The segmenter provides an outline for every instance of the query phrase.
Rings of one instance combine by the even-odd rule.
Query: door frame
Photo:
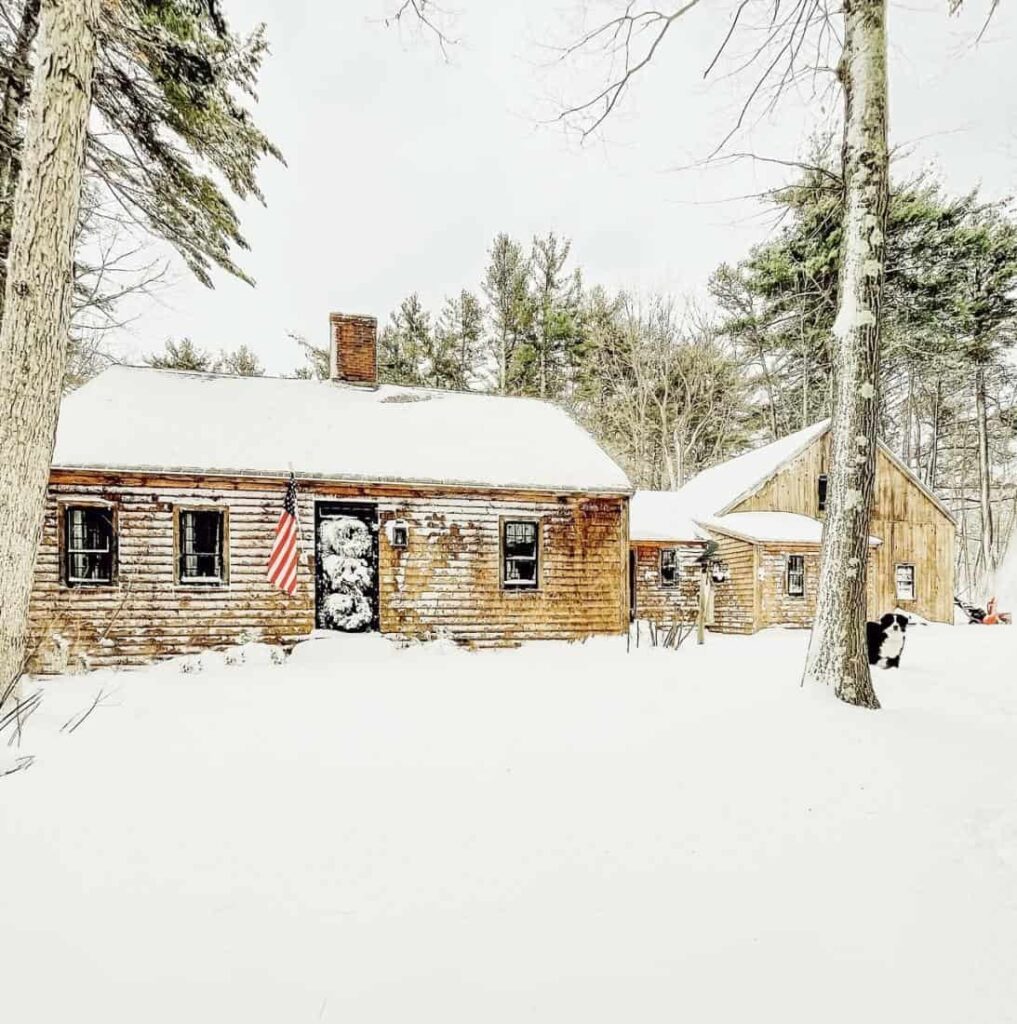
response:
[[[319,548],[319,526],[323,519],[345,516],[359,518],[367,524],[372,537],[372,558],[374,570],[374,587],[370,595],[371,611],[371,622],[363,632],[379,631],[380,580],[379,565],[379,511],[377,502],[321,497],[314,500],[314,555],[315,561],[314,584],[314,616],[315,628],[333,629],[333,627],[321,625],[320,591],[319,578],[321,560]]]

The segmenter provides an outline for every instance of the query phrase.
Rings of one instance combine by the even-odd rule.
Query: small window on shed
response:
[[[539,580],[539,559],[538,526],[536,521],[505,520],[502,525],[502,579],[503,587],[511,589],[537,589]]]
[[[916,595],[915,565],[911,564],[898,564],[895,568],[895,576],[896,596],[898,600],[914,600]]]
[[[112,584],[114,576],[114,530],[112,508],[97,506],[68,507],[65,511],[66,582],[70,585],[99,584]]]
[[[680,571],[677,548],[662,548],[660,552],[660,566],[661,586],[666,587],[676,587],[679,582]]]
[[[178,580],[183,583],[221,583],[225,579],[224,556],[225,512],[221,509],[178,509]]]
[[[786,576],[786,592],[788,596],[801,597],[805,595],[805,572],[804,555],[789,555],[787,559]]]
[[[822,474],[818,476],[817,491],[817,506],[820,513],[825,512],[827,503],[828,478],[826,474]]]

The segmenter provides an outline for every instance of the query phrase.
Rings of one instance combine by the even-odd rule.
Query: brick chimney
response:
[[[351,314],[331,313],[330,318],[330,379],[374,387],[377,383],[377,321],[375,317]]]

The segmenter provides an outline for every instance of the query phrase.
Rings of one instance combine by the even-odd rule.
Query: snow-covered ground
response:
[[[35,765],[0,781],[0,954],[3,1020],[33,1022],[465,1022],[897,1022],[997,1024],[1017,1018],[1017,627],[921,627],[910,634],[902,671],[877,673],[882,712],[859,711],[797,684],[807,635],[776,630],[753,638],[709,637],[707,647],[625,652],[621,639],[470,654],[434,645],[398,651],[378,636],[313,639],[280,666],[255,647],[243,665],[206,655],[203,671],[182,672],[180,661],[137,672],[51,679],[23,742]],[[60,729],[102,690],[107,694],[79,729]]]

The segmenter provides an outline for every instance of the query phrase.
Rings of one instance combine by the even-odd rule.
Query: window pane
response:
[[[533,522],[517,521],[503,523],[502,540],[503,584],[510,587],[535,588],[538,584],[538,537],[537,524]]]
[[[818,509],[820,512],[825,511],[827,500],[828,477],[823,473],[818,479]]]
[[[896,592],[898,599],[902,599],[913,600],[915,596],[915,573],[914,566],[910,564],[897,565],[895,573],[896,587]]]
[[[65,540],[67,582],[112,582],[113,562],[113,537],[112,512],[107,508],[78,507],[67,509]]]
[[[506,522],[505,526],[504,549],[507,557],[519,555],[535,557],[537,541],[536,524],[524,522]]]
[[[786,591],[789,596],[804,596],[805,589],[804,556],[800,555],[792,555],[787,558],[787,570]]]
[[[221,579],[222,573],[223,512],[214,510],[180,510],[180,575],[181,579]]]
[[[661,577],[662,585],[667,586],[674,586],[678,581],[679,573],[678,564],[677,549],[661,549]]]

